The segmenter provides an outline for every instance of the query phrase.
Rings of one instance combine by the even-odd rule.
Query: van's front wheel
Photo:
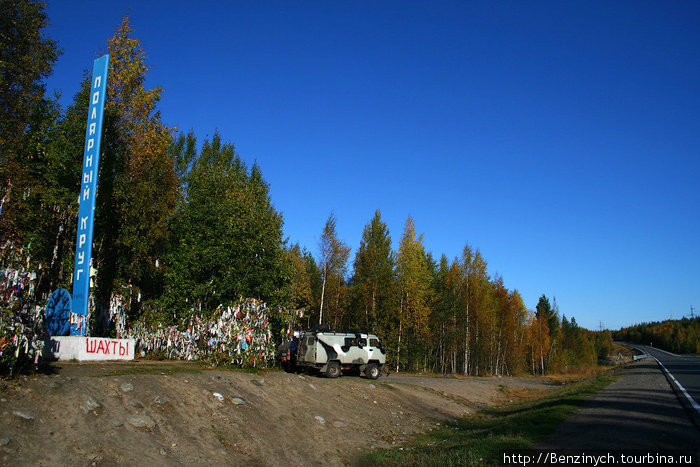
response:
[[[369,363],[366,367],[364,372],[366,377],[369,379],[375,380],[379,377],[380,371],[378,366],[374,363]]]
[[[340,376],[341,372],[341,370],[340,363],[336,361],[331,361],[333,362],[329,362],[326,371],[326,377],[331,378],[336,378]]]

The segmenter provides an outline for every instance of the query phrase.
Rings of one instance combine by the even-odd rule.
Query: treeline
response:
[[[680,320],[668,320],[661,322],[644,323],[628,327],[615,332],[615,339],[645,345],[649,345],[663,349],[677,354],[700,353],[700,317],[684,318]]]
[[[467,244],[459,258],[436,260],[425,247],[412,219],[408,217],[396,251],[392,251],[392,237],[378,210],[367,224],[352,262],[349,246],[339,239],[333,214],[323,226],[319,251],[313,253],[299,245],[287,245],[283,237],[283,215],[272,206],[268,186],[258,165],[248,166],[218,132],[199,145],[195,133],[183,134],[164,124],[157,109],[162,90],[144,88],[147,67],[144,52],[126,17],[106,44],[110,58],[93,245],[93,303],[97,313],[108,311],[118,295],[130,322],[176,324],[192,314],[211,315],[217,307],[248,297],[263,300],[273,307],[298,309],[296,327],[310,328],[323,322],[338,329],[375,331],[386,343],[389,363],[398,370],[421,370],[472,375],[558,372],[572,366],[593,365],[612,343],[607,336],[592,335],[567,318],[542,294],[535,312],[528,311],[518,291],[507,289],[501,276],[490,277],[482,252]],[[0,167],[2,204],[0,208],[0,259],[3,268],[31,272],[35,304],[44,305],[49,292],[62,287],[71,291],[85,127],[90,88],[87,72],[71,105],[63,112],[56,100],[46,97],[44,81],[59,54],[58,45],[41,34],[48,21],[41,3],[13,0],[0,3],[3,30],[0,63]],[[2,307],[28,305],[28,297],[4,289]],[[12,306],[7,296],[19,298]],[[106,335],[114,330],[96,329]]]
[[[293,279],[294,306],[311,311],[299,323],[306,329],[320,323],[330,323],[334,328],[355,331],[369,330],[381,335],[389,349],[388,360],[395,369],[471,375],[503,375],[523,373],[543,374],[585,365],[595,366],[599,358],[607,358],[612,342],[610,333],[591,333],[579,327],[574,318],[561,317],[557,305],[542,294],[534,313],[527,309],[518,291],[506,289],[502,276],[491,277],[487,271],[487,263],[480,251],[466,244],[460,257],[450,260],[443,254],[438,262],[425,248],[422,236],[418,235],[412,217],[407,219],[397,251],[393,251],[388,228],[378,210],[365,227],[353,263],[352,271],[346,281],[346,266],[350,248],[337,238],[335,217],[331,215],[322,231],[320,262],[316,262],[311,253],[296,246],[288,250],[296,267]]]

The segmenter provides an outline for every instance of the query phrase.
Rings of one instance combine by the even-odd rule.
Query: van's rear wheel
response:
[[[331,378],[336,378],[340,376],[341,372],[341,370],[340,363],[336,361],[331,361],[333,362],[329,362],[326,371],[326,377]]]
[[[375,380],[379,377],[380,373],[379,367],[374,363],[371,363],[366,366],[365,371],[365,376],[369,379]]]

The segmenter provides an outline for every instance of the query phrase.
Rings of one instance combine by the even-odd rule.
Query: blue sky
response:
[[[331,211],[336,214],[340,238],[355,250],[374,211],[380,209],[396,246],[409,214],[435,258],[459,256],[466,242],[484,253],[491,274],[501,274],[508,289],[518,289],[531,309],[541,294],[556,298],[561,312],[589,329],[612,328],[689,314],[691,305],[700,310],[700,3],[694,1],[380,2],[358,1],[309,2],[126,1],[101,2],[49,0],[49,34],[64,50],[46,87],[62,91],[62,105],[69,105],[85,70],[90,68],[126,12],[148,57],[148,86],[163,86],[162,120],[184,132],[193,129],[200,140],[218,130],[251,165],[256,160],[271,188],[272,202],[283,213],[287,238],[317,254],[320,232]]]

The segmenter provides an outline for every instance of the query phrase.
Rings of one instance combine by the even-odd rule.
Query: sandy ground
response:
[[[440,378],[411,375],[393,375],[372,381],[356,376],[346,376],[336,379],[271,370],[261,373],[203,369],[194,363],[144,361],[133,363],[53,363],[49,373],[0,381],[0,409],[3,419],[0,429],[0,465],[356,465],[373,449],[402,445],[412,433],[429,431],[437,425],[474,412],[483,406],[506,402],[546,390],[550,386],[545,380],[534,378]],[[139,368],[149,374],[133,374]],[[173,373],[174,368],[187,371]]]

